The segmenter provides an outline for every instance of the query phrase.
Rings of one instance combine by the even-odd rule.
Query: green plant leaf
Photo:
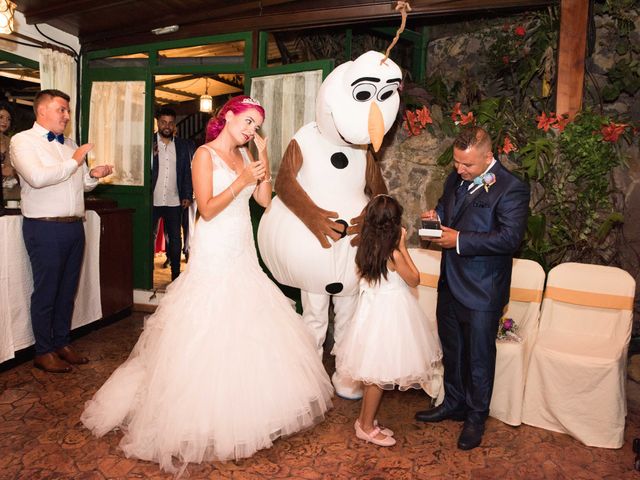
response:
[[[624,216],[618,212],[614,212],[609,214],[603,223],[599,227],[596,235],[599,242],[602,242],[607,236],[613,228],[614,226],[619,225],[624,223]]]
[[[436,161],[437,165],[441,166],[445,166],[451,164],[453,161],[453,145],[451,145],[440,155]]]
[[[613,102],[619,97],[621,92],[619,88],[615,85],[605,85],[602,90],[601,93],[603,100],[607,102]]]

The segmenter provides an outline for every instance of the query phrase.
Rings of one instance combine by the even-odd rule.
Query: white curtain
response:
[[[49,49],[40,49],[39,64],[41,85],[41,89],[56,89],[68,94],[70,98],[71,119],[64,134],[75,139],[75,135],[76,89],[77,80],[76,71],[76,62],[74,58],[67,54]]]
[[[318,90],[322,82],[322,70],[316,70],[287,74],[275,75],[253,78],[251,84],[251,96],[259,101],[265,109],[266,115],[261,134],[268,137],[268,152],[273,177],[277,174],[283,154],[289,142],[298,129],[307,123],[315,120],[315,103]]]
[[[97,165],[105,164],[114,165],[114,174],[100,181],[112,184],[120,185],[141,186],[144,182],[144,160],[145,106],[145,81],[123,81],[121,82],[93,82],[91,91],[88,142],[95,145],[88,157],[90,168]]]

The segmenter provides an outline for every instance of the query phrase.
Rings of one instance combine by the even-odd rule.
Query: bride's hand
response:
[[[265,174],[266,169],[264,163],[260,161],[255,162],[251,162],[245,166],[240,176],[243,181],[245,185],[256,183],[257,180],[263,178]]]
[[[256,131],[254,134],[253,140],[257,149],[258,154],[261,155],[266,154],[267,148],[267,137],[261,137]]]
[[[259,179],[264,181],[267,177],[271,178],[267,152],[267,137],[262,137],[256,132],[253,139],[258,152],[258,160],[263,163],[265,168],[265,172],[264,176]]]

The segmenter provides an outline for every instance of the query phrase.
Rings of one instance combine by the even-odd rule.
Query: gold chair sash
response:
[[[510,299],[515,301],[526,302],[533,302],[540,303],[542,299],[542,291],[536,289],[516,288],[514,287],[510,289]],[[439,275],[437,275],[420,272],[420,285],[433,288],[437,288]]]
[[[542,299],[542,290],[522,288],[512,287],[510,290],[510,300],[523,302],[536,303],[540,303]]]
[[[583,291],[547,286],[545,291],[544,298],[582,306],[603,308],[623,310],[633,310],[634,297]]]

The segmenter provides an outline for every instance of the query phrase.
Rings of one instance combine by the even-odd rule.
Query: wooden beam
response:
[[[23,13],[28,24],[34,24],[47,23],[53,18],[63,17],[71,12],[78,12],[87,13],[99,10],[108,11],[110,10],[115,11],[120,8],[124,7],[128,4],[132,3],[131,0],[111,0],[104,2],[100,2],[93,0],[69,0],[62,2],[49,2],[41,7],[37,6],[29,8],[29,4],[23,7],[22,2],[18,2],[18,9]]]
[[[556,107],[557,115],[568,114],[569,118],[573,118],[581,109],[584,83],[586,43],[589,6],[589,0],[561,0],[561,13],[558,64],[558,73]]]
[[[365,2],[361,0],[326,0],[322,2],[313,1],[287,2],[280,0],[281,4],[262,9],[261,13],[255,12],[243,15],[233,15],[222,18],[213,9],[209,18],[197,18],[195,12],[190,19],[183,14],[181,20],[166,19],[166,24],[175,23],[181,25],[178,32],[164,36],[162,40],[169,40],[254,30],[265,31],[323,27],[364,23],[383,20],[399,20],[400,14],[394,9],[395,3],[390,1],[372,0]],[[412,10],[408,18],[478,12],[495,12],[506,9],[533,8],[557,4],[559,0],[492,0],[482,1],[460,0],[415,0],[411,2]],[[148,30],[142,31],[141,25],[130,25],[108,32],[87,32],[80,35],[80,41],[88,51],[104,48],[111,48],[126,45],[158,42],[158,37],[150,34]]]
[[[160,81],[155,81],[155,87],[157,88],[163,86],[174,84],[180,82],[188,81],[201,78],[204,76],[200,75],[201,74],[181,75],[177,74],[173,78],[167,79]]]
[[[156,87],[156,91],[158,91],[189,98],[193,99],[197,99],[200,95],[191,93],[183,90],[175,89],[167,87]]]

